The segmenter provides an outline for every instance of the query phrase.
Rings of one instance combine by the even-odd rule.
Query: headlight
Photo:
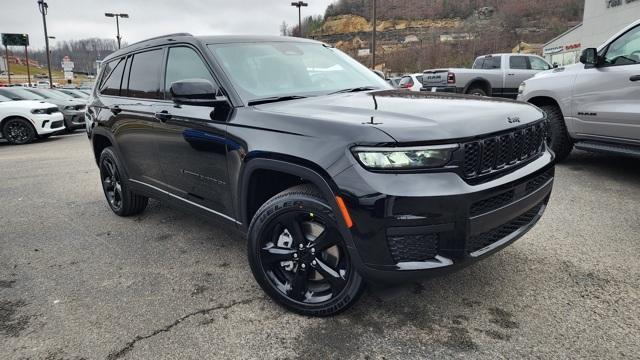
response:
[[[45,114],[47,113],[47,109],[32,109],[31,112],[33,114]]]
[[[521,95],[523,94],[526,87],[526,83],[524,82],[522,82],[519,86],[518,90],[518,94]]]
[[[458,145],[439,145],[433,146],[398,148],[357,147],[351,149],[354,155],[365,168],[377,170],[390,170],[397,169],[401,170],[408,169],[420,169],[440,167],[444,166],[450,161],[452,153],[458,148]]]

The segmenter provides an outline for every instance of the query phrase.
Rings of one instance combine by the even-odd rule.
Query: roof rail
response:
[[[185,32],[181,32],[183,33],[175,33],[162,35],[150,38],[140,41],[128,45],[128,47],[135,45],[137,45],[148,41],[160,39],[168,37],[185,36],[193,36],[192,34]]]

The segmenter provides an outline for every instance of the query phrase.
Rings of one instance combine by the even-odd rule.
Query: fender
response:
[[[237,218],[241,220],[246,230],[249,225],[250,219],[247,219],[246,212],[247,212],[246,205],[248,193],[249,181],[253,172],[257,170],[271,170],[278,171],[300,177],[315,185],[321,192],[323,196],[336,215],[339,230],[345,241],[347,249],[357,269],[362,269],[364,265],[356,249],[351,232],[348,228],[336,201],[335,196],[339,194],[339,190],[333,181],[319,172],[309,167],[282,160],[267,158],[254,158],[245,163],[244,170],[239,179],[239,185],[240,193],[238,197],[237,209],[239,213]]]
[[[36,129],[36,133],[37,133],[37,129],[38,127],[33,120],[23,114],[19,113],[14,113],[7,115],[0,119],[0,131],[3,124],[6,119],[10,118],[14,118],[16,117],[24,119],[30,122],[32,126]]]
[[[487,85],[488,85],[489,93],[487,96],[492,96],[493,94],[493,88],[491,84],[487,79],[481,77],[477,77],[468,81],[466,85],[464,86],[463,90],[463,94],[466,94],[471,84],[475,82],[481,82]]]
[[[94,126],[91,132],[90,136],[90,140],[92,148],[92,153],[94,150],[94,139],[95,135],[105,136],[111,143],[118,158],[122,158],[122,155],[120,151],[118,143],[114,137],[112,132],[100,126]],[[129,179],[128,172],[125,165],[121,163],[121,167],[123,171],[125,179]],[[99,157],[98,153],[95,157],[96,163],[98,166]]]

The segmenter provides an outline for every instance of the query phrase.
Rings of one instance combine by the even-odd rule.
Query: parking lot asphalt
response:
[[[0,359],[196,359],[215,358],[290,359],[546,358],[550,359],[581,358],[639,358],[640,347],[640,161],[576,151],[557,170],[555,187],[546,215],[532,231],[504,251],[452,275],[398,287],[369,289],[356,306],[343,315],[326,319],[306,318],[287,312],[268,299],[253,280],[245,254],[246,240],[228,229],[152,201],[143,215],[123,219],[112,214],[104,200],[90,146],[85,135],[77,133],[17,147],[0,142]]]

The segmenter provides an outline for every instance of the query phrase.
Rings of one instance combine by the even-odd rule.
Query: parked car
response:
[[[316,41],[298,38],[225,36],[195,37],[188,34],[175,34],[146,40],[114,52],[105,59],[87,110],[87,127],[106,199],[112,211],[121,217],[142,213],[150,197],[156,197],[210,219],[217,219],[248,234],[248,261],[255,279],[269,296],[289,309],[306,315],[325,316],[344,311],[358,299],[366,281],[398,283],[462,268],[505,247],[528,231],[542,216],[551,192],[554,177],[553,156],[544,142],[545,115],[534,106],[516,101],[466,96],[398,91],[342,51]],[[309,62],[323,66],[322,78]]]
[[[395,88],[397,88],[399,87],[399,83],[402,78],[400,77],[392,77],[394,78],[390,78],[387,82],[392,86]]]
[[[546,113],[550,126],[549,142],[559,161],[566,158],[574,146],[582,150],[635,156],[640,158],[640,19],[611,38],[597,49],[591,48],[585,49],[580,59],[581,63],[559,68],[542,73],[522,83],[518,99],[537,105]]]
[[[405,89],[416,92],[418,92],[422,89],[423,74],[418,73],[416,74],[411,74],[403,76],[400,80],[397,87],[403,89]]]
[[[27,89],[27,90],[44,98],[48,101],[58,105],[64,116],[65,125],[65,129],[69,132],[79,129],[85,128],[85,117],[84,112],[86,107],[87,99],[85,98],[79,99],[61,92],[56,89],[44,89],[36,88],[34,89]]]
[[[51,87],[49,81],[41,80],[36,82],[36,86],[34,87],[48,89]]]
[[[63,119],[63,115],[59,111],[56,105],[40,101],[33,101],[29,100],[21,101],[14,101],[10,98],[0,95],[0,137],[6,139],[9,143],[18,145],[30,143],[38,138],[45,138],[56,132],[64,128]]]
[[[525,54],[492,54],[478,57],[474,62],[472,69],[456,68],[424,70],[423,75],[422,91],[463,93],[472,95],[502,97],[516,99],[518,92],[518,86],[525,80],[539,72],[553,68],[547,61],[537,55]]]

